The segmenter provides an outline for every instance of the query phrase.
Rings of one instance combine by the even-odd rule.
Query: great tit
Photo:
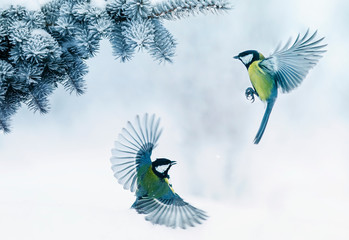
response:
[[[156,119],[154,114],[149,119],[148,114],[145,114],[142,121],[137,114],[135,124],[133,124],[129,121],[126,128],[123,128],[118,140],[115,143],[115,148],[112,149],[112,155],[111,160],[113,172],[119,183],[123,185],[124,189],[130,190],[132,192],[136,191],[136,200],[132,206],[139,214],[146,214],[145,219],[152,223],[174,228],[179,227],[184,229],[188,226],[192,227],[196,224],[200,224],[204,220],[208,218],[205,212],[192,206],[181,198],[173,189],[169,181],[168,171],[177,162],[164,158],[159,158],[152,162],[151,157],[153,149],[157,146],[157,142],[162,132],[159,127],[160,119]]]
[[[315,39],[317,31],[309,36],[309,28],[302,38],[299,33],[293,44],[289,47],[290,43],[290,39],[282,49],[278,48],[269,57],[265,58],[262,54],[255,50],[251,50],[245,51],[234,57],[235,59],[239,59],[246,67],[253,87],[247,88],[245,92],[246,98],[254,102],[254,95],[256,95],[263,101],[267,103],[267,105],[260,127],[254,140],[255,145],[259,143],[263,135],[271,112],[278,94],[278,88],[281,88],[282,92],[289,92],[299,86],[311,68],[315,66],[318,61],[326,50],[323,49],[327,44],[320,45],[324,37],[317,40]]]

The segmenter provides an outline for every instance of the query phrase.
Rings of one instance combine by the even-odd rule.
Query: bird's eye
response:
[[[160,165],[156,167],[155,168],[157,172],[162,173],[163,173],[168,169],[169,165],[169,164],[165,165]]]
[[[250,54],[240,57],[241,61],[245,64],[249,64],[252,60],[253,58],[253,54]]]

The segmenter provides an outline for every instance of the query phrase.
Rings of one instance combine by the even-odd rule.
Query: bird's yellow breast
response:
[[[142,178],[141,178],[139,183],[144,190],[146,191],[148,196],[157,197],[165,195],[169,190],[169,186],[173,192],[173,190],[169,185],[169,183],[167,178],[161,179],[153,172],[152,167],[153,166],[150,166]]]
[[[169,187],[172,192],[175,193],[174,189],[173,189],[171,184],[169,183],[169,179],[167,178],[165,178],[166,185],[167,183]]]
[[[270,96],[272,92],[272,90],[274,86],[274,82],[271,76],[267,73],[262,70],[258,65],[261,60],[257,61],[255,61],[249,66],[248,71],[251,83],[257,92],[259,96],[259,97],[262,101],[266,101]]]

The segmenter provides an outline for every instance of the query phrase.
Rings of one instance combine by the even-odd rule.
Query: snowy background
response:
[[[89,73],[86,77],[88,91],[82,96],[69,95],[61,86],[51,97],[51,111],[46,115],[34,114],[24,107],[13,117],[11,134],[0,135],[0,239],[36,239],[188,239],[298,239],[349,239],[349,109],[349,84],[347,70],[349,52],[348,1],[308,0],[278,1],[233,0],[234,9],[223,15],[201,15],[176,21],[168,21],[164,24],[177,40],[178,44],[173,64],[158,65],[147,53],[140,52],[129,63],[121,63],[113,58],[110,43],[104,39],[98,55],[88,61]],[[202,225],[186,230],[175,230],[152,225],[130,208],[135,197],[116,182],[110,167],[110,151],[118,134],[127,121],[144,112],[155,113],[160,117],[164,131],[153,157],[166,157],[179,162],[170,172],[173,187],[185,200],[207,211],[211,218]],[[252,104],[245,99],[244,92],[250,84],[245,67],[231,57],[246,49],[257,49],[267,56],[279,43],[306,31],[309,26],[311,30],[319,29],[319,36],[326,36],[327,52],[298,89],[288,94],[280,94],[261,143],[257,146],[252,143],[264,112],[264,104],[258,100]],[[5,8],[10,3],[18,3],[35,10],[44,1],[2,0],[0,7]]]

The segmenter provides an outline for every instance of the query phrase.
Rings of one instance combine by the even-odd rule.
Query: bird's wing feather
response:
[[[320,44],[325,37],[315,40],[317,32],[316,30],[310,37],[309,34],[309,28],[302,38],[299,33],[294,43],[289,47],[290,40],[283,48],[279,50],[279,46],[277,49],[271,56],[261,61],[259,64],[262,69],[267,71],[274,76],[278,85],[282,90],[284,92],[289,92],[298,86],[303,80],[306,76],[309,70],[316,65],[316,64],[326,50],[322,50],[327,44]]]
[[[188,203],[183,200],[180,196],[169,189],[168,194],[159,198],[147,197],[139,197],[133,205],[132,207],[135,208],[138,213],[146,215],[145,219],[155,224],[163,225],[174,228],[179,227],[184,229],[189,226],[193,227],[195,224],[199,224],[208,217],[204,211],[194,207]]]
[[[151,165],[151,158],[152,150],[155,148],[162,131],[159,127],[160,119],[155,119],[155,115],[152,115],[149,119],[148,114],[144,114],[142,123],[138,114],[136,117],[135,126],[130,122],[127,123],[127,127],[122,129],[122,133],[119,135],[119,139],[115,142],[115,146],[112,150],[112,156],[110,160],[112,164],[112,168],[114,175],[118,180],[119,183],[123,185],[124,189],[128,189],[134,192],[137,188],[137,172],[142,167],[146,167]]]

